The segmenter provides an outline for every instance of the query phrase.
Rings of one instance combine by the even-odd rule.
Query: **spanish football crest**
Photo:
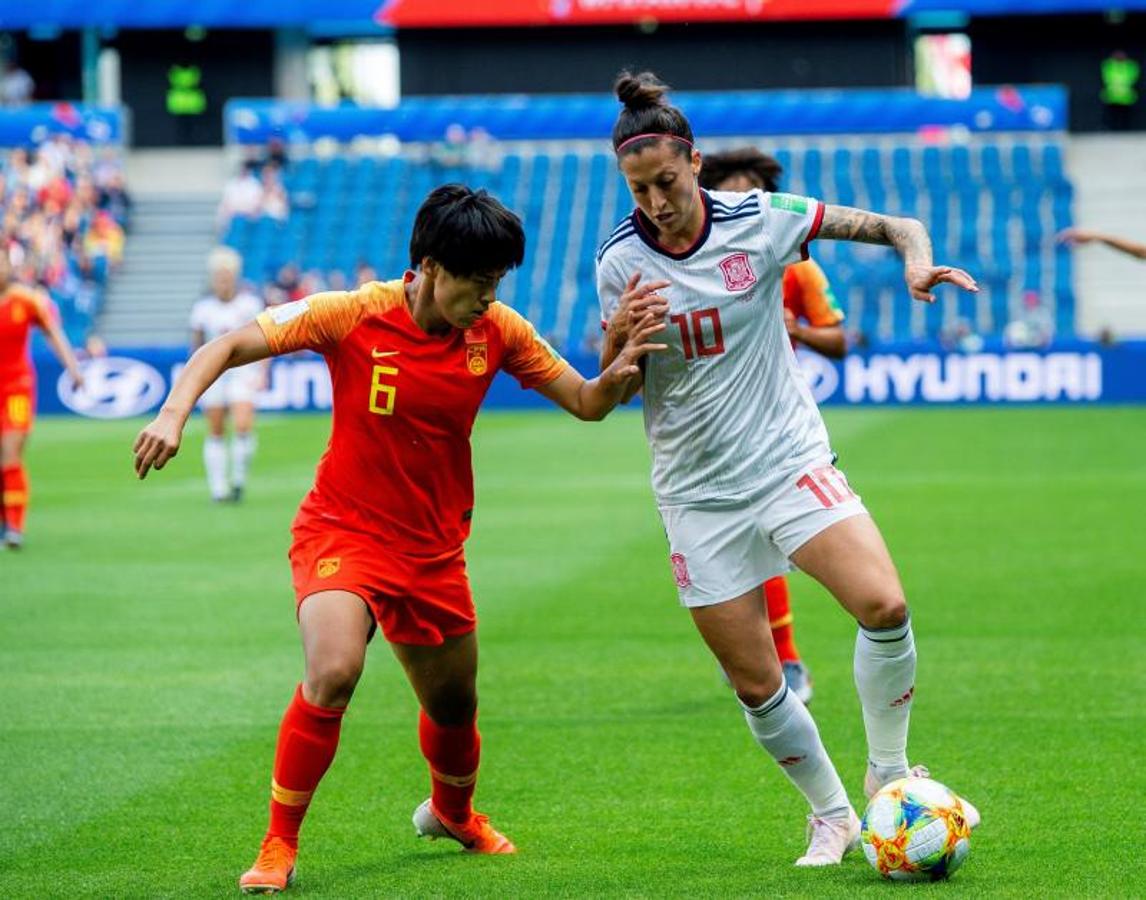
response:
[[[676,584],[680,588],[686,588],[691,586],[691,580],[684,555],[679,553],[672,553],[670,559]]]
[[[484,326],[480,325],[464,331],[464,337],[466,348],[466,362],[468,371],[473,375],[478,376],[485,374],[488,368],[488,345]]]
[[[725,257],[719,264],[724,280],[726,289],[732,292],[737,292],[745,290],[755,284],[757,280],[746,253],[738,252]]]
[[[318,560],[316,571],[318,578],[328,578],[339,572],[341,561],[340,557],[322,558]]]

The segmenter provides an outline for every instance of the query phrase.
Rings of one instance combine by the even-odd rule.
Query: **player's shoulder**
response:
[[[355,289],[342,294],[345,303],[360,307],[365,315],[381,315],[401,306],[405,301],[405,283],[401,278],[388,281],[379,281],[365,282]]]
[[[598,266],[603,264],[607,256],[617,256],[620,248],[630,241],[637,240],[637,233],[633,215],[631,213],[618,223],[597,250],[596,259]]]
[[[710,191],[708,195],[710,199],[712,220],[713,226],[723,226],[748,219],[758,219],[762,217],[765,208],[764,193],[757,188],[746,192],[722,191]]]
[[[507,335],[523,328],[529,329],[533,327],[522,314],[507,304],[499,300],[495,300],[489,307],[482,320],[472,328],[466,330],[468,334],[475,331],[480,332],[486,323],[503,335]]]

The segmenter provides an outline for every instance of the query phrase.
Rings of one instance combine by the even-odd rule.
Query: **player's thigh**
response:
[[[782,681],[782,671],[774,645],[766,609],[762,601],[761,588],[757,587],[740,596],[722,603],[693,607],[689,609],[698,631],[726,673],[738,695],[751,706],[757,706],[775,693]]]
[[[791,560],[798,568],[812,576],[831,592],[845,609],[865,626],[871,628],[892,627],[901,623],[906,614],[906,602],[898,573],[882,535],[872,517],[865,513],[838,521],[816,534],[791,554]]]
[[[391,643],[394,654],[402,665],[422,707],[434,722],[442,726],[464,725],[473,719],[477,705],[476,679],[478,660],[478,648],[476,631],[445,638],[441,644],[430,645]]]
[[[370,610],[361,597],[348,591],[332,590],[311,594],[302,601],[298,611],[299,625],[306,662],[306,678],[304,689],[308,701],[321,706],[342,705],[348,701],[364,665],[365,653],[374,623]]]
[[[251,401],[239,401],[231,404],[230,409],[233,427],[237,433],[244,434],[248,433],[253,429],[255,418],[255,404]]]

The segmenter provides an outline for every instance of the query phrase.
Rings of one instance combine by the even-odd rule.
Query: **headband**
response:
[[[615,152],[619,154],[626,147],[638,141],[649,139],[670,139],[684,144],[690,149],[693,147],[693,143],[685,138],[671,133],[642,133],[627,139],[617,146]]]

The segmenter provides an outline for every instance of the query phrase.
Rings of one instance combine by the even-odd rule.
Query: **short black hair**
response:
[[[410,264],[416,268],[428,256],[455,276],[465,278],[514,268],[522,264],[525,247],[525,235],[521,219],[485,190],[473,190],[461,184],[447,184],[432,191],[418,210],[410,243]]]
[[[778,192],[783,171],[781,164],[774,158],[753,147],[746,147],[719,153],[707,154],[703,157],[702,166],[699,178],[701,186],[709,190],[716,189],[721,182],[735,175],[745,175],[755,186],[770,192]]]

